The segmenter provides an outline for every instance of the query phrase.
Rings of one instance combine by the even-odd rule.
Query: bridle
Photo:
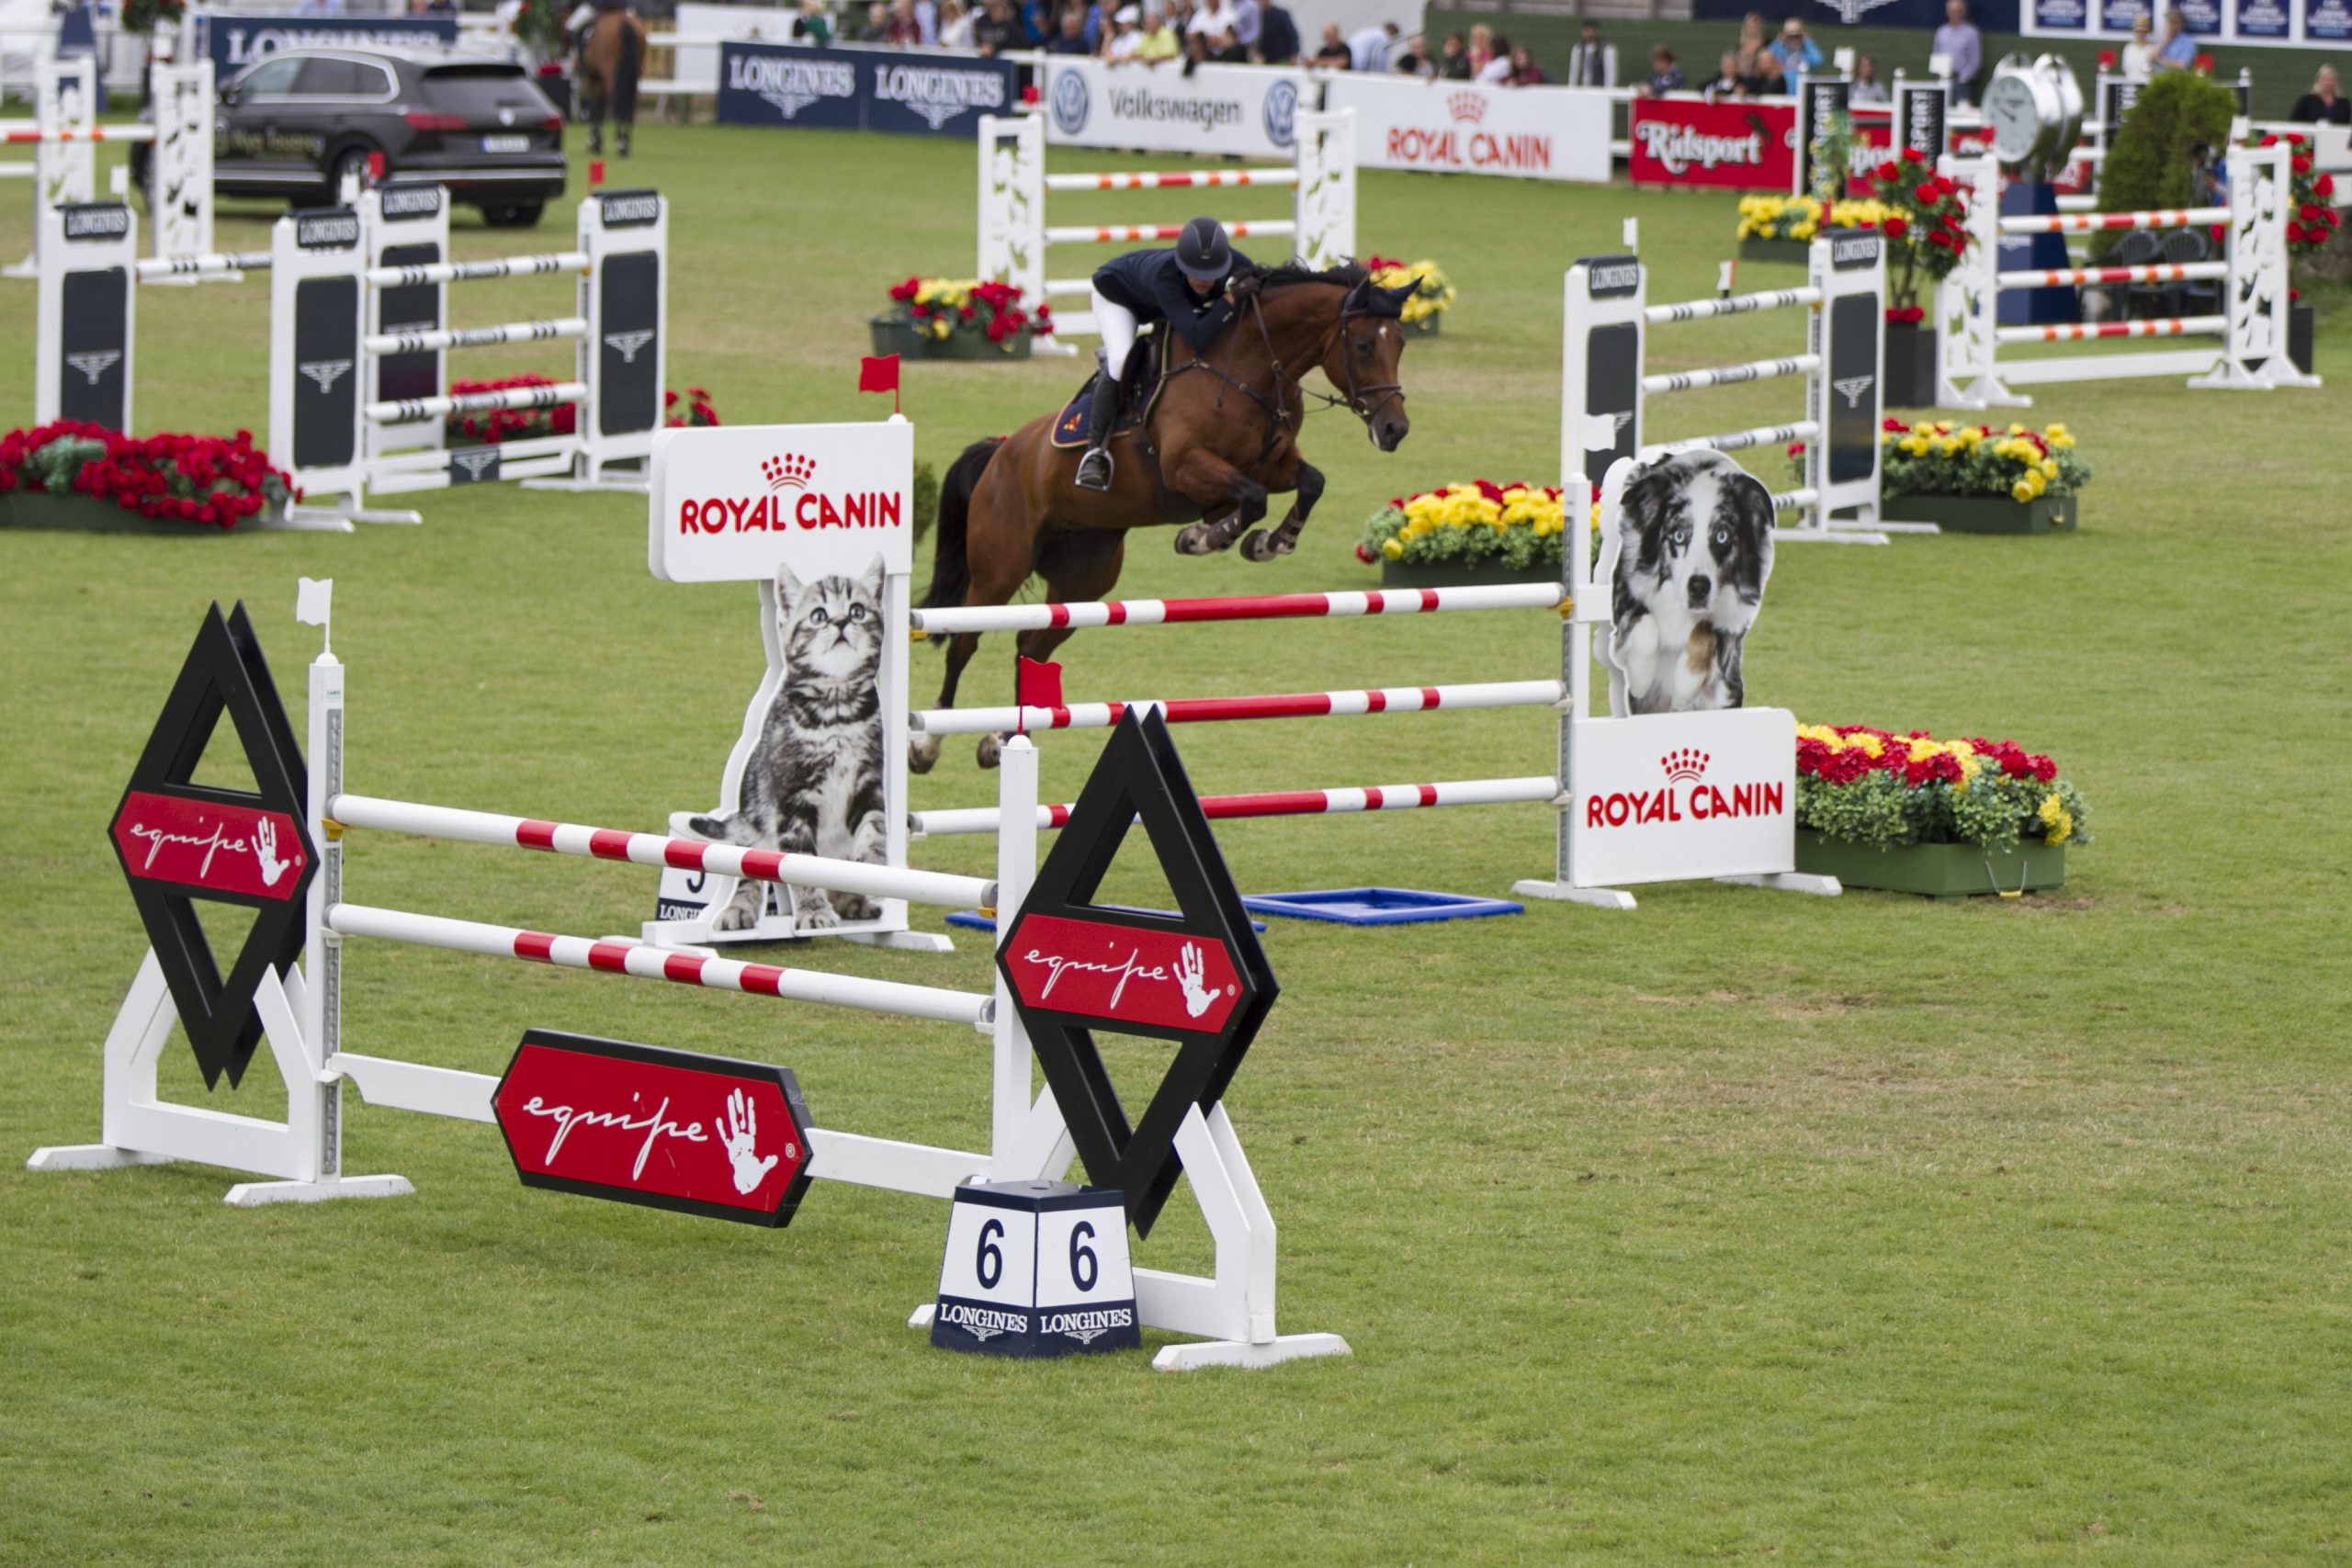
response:
[[[1285,431],[1297,432],[1308,412],[1306,400],[1314,399],[1323,407],[1346,407],[1364,423],[1368,438],[1377,445],[1373,421],[1390,400],[1403,397],[1402,383],[1362,384],[1353,355],[1342,352],[1346,381],[1343,395],[1337,397],[1307,388],[1302,379],[1291,378],[1275,351],[1265,319],[1261,292],[1251,292],[1247,308],[1266,355],[1275,390],[1272,399],[1233,373],[1232,367],[1241,333],[1230,335],[1223,367],[1198,357],[1170,370],[1162,383],[1191,370],[1204,370],[1221,381],[1216,406],[1222,411],[1228,389],[1241,393],[1266,413],[1268,425],[1259,461],[1271,457]],[[1346,339],[1351,322],[1367,319],[1396,320],[1368,303],[1343,303],[1330,333],[1317,339],[1312,358],[1318,364],[1329,352],[1334,338]],[[1289,391],[1298,394],[1298,406],[1294,412]]]

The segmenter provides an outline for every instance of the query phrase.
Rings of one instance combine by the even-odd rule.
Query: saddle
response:
[[[1122,415],[1112,435],[1114,441],[1133,435],[1148,419],[1165,379],[1166,365],[1173,335],[1154,330],[1139,341],[1138,351],[1131,355],[1122,388]],[[1087,443],[1095,383],[1091,376],[1056,416],[1050,438],[1053,448],[1065,450],[1082,448]]]

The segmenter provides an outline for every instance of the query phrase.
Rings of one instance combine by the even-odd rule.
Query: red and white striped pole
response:
[[[1392,591],[1364,591],[1166,600],[1147,600],[916,609],[910,615],[913,630],[925,634],[979,633],[1066,627],[1198,624],[1295,618],[1327,618],[1493,610],[1557,608],[1566,595],[1560,584],[1537,582]]]
[[[1116,725],[1131,706],[1156,705],[1170,724],[1320,716],[1336,716],[1555,705],[1563,698],[1563,683],[1554,680],[1242,696],[1079,704],[1066,705],[920,710],[910,715],[910,728],[918,733],[939,735],[982,734],[1033,730],[1108,728]]]
[[[1551,803],[1560,795],[1559,781],[1547,775],[1510,779],[1477,780],[1348,788],[1281,791],[1200,797],[1204,815],[1213,820],[1395,811],[1449,807]],[[998,807],[940,810],[910,814],[910,826],[920,837],[941,837],[994,833],[1002,814]],[[1037,807],[1035,819],[1039,829],[1053,829],[1065,826],[1073,807],[1066,804]]]

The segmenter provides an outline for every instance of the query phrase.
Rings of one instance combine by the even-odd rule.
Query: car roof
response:
[[[311,45],[289,45],[253,62],[255,66],[281,57],[354,57],[377,60],[386,63],[429,67],[449,64],[510,66],[527,74],[527,69],[520,62],[467,48],[432,45],[382,44],[351,45],[323,42]]]

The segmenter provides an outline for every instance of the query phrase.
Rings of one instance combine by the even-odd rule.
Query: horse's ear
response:
[[[1394,307],[1396,313],[1401,317],[1405,304],[1412,299],[1418,290],[1418,285],[1410,281],[1393,289],[1385,288],[1380,290],[1383,297]]]

